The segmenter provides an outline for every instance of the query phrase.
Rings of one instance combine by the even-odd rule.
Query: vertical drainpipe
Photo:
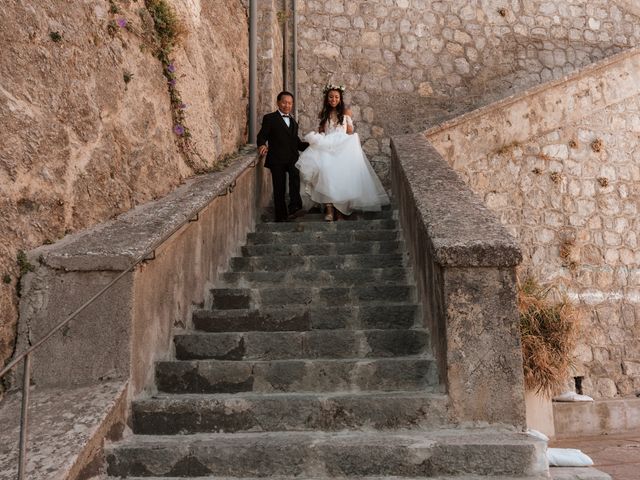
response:
[[[249,7],[249,110],[248,141],[251,145],[256,143],[257,109],[257,96],[256,92],[257,70],[257,4],[258,0],[250,0]]]
[[[292,85],[293,93],[296,99],[295,106],[295,117],[298,118],[298,107],[297,74],[298,53],[297,44],[298,31],[297,4],[297,0],[292,0],[293,10],[293,33],[292,48],[293,52],[292,71]]]
[[[288,91],[289,89],[288,68],[289,58],[289,0],[284,0],[283,30],[282,32],[283,38],[283,54],[282,56],[283,60],[282,65],[283,81],[282,90]]]

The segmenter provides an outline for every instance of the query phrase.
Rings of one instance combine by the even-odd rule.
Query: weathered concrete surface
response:
[[[150,17],[138,14],[144,2],[112,2],[120,12],[110,13],[110,2],[44,0],[29,3],[18,0],[5,0],[0,5],[0,128],[4,135],[0,147],[0,274],[8,280],[0,283],[0,366],[4,364],[15,347],[17,312],[16,286],[19,273],[16,257],[19,250],[25,251],[104,221],[170,191],[195,172],[175,146],[168,88],[148,30]],[[247,12],[242,0],[204,2],[177,0],[171,2],[185,24],[184,42],[174,52],[178,89],[186,105],[186,122],[203,163],[210,167],[245,143],[248,67]],[[127,29],[116,26],[116,20],[127,20]],[[127,84],[124,76],[132,74]]]
[[[551,439],[555,438],[554,416],[553,403],[550,397],[538,394],[534,391],[530,390],[525,390],[526,417],[527,423],[527,428],[541,432]]]
[[[435,353],[450,396],[454,417],[461,421],[475,421],[507,424],[524,428],[524,392],[517,309],[515,303],[515,268],[521,257],[517,244],[495,217],[470,191],[421,134],[393,137],[392,175],[393,192],[398,202],[400,217],[416,277],[419,296],[425,307],[424,320],[432,335]]]
[[[32,387],[29,414],[27,478],[31,480],[73,480],[77,478],[87,478],[103,469],[102,447],[104,438],[117,439],[124,428],[124,424],[128,407],[126,400],[126,382],[113,382],[76,389],[56,389],[44,390]],[[0,403],[0,480],[15,480],[17,471],[21,397],[19,393],[10,393]]]
[[[632,397],[627,398],[605,399],[592,402],[553,402],[553,416],[558,439],[569,437],[608,435],[640,430],[640,398]]]
[[[640,172],[636,159],[640,153],[638,137],[640,130],[640,49],[635,48],[583,69],[561,80],[535,88],[427,131],[425,135],[479,197],[500,217],[501,221],[517,239],[523,251],[522,276],[532,276],[542,283],[553,282],[581,308],[582,336],[576,349],[572,377],[582,377],[583,392],[597,399],[632,395],[640,389],[640,348],[638,324],[640,317],[640,284],[638,244],[640,229],[637,221],[639,198],[637,188]],[[575,389],[573,378],[568,378],[567,389]]]
[[[152,383],[152,362],[168,354],[172,328],[189,324],[193,304],[204,304],[207,292],[254,223],[269,196],[269,183],[261,166],[253,168],[255,157],[249,152],[225,171],[196,178],[165,198],[130,212],[113,221],[70,237],[59,243],[30,252],[30,257],[38,266],[35,272],[26,276],[21,304],[20,344],[22,348],[38,339],[126,267],[186,219],[193,219],[155,249],[155,255],[128,274],[109,292],[41,348],[34,358],[33,381],[39,385],[84,385],[111,379],[129,379],[132,395]]]

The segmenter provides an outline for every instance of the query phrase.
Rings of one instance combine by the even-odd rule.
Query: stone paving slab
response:
[[[105,427],[110,428],[113,415],[121,406],[126,390],[126,382],[113,382],[71,390],[49,389],[41,391],[33,389],[30,399],[30,410],[27,476],[28,480],[60,480],[65,479],[84,466],[82,462],[90,461],[97,445],[101,445]],[[18,391],[7,395],[0,404],[0,480],[15,480],[17,472],[21,396]]]
[[[554,480],[612,480],[610,475],[594,468],[588,467],[552,467],[550,470],[551,478]]]
[[[566,438],[550,442],[550,447],[567,448],[578,448],[593,459],[595,468],[607,473],[615,480],[638,480],[640,476],[640,429],[631,432],[607,435]]]

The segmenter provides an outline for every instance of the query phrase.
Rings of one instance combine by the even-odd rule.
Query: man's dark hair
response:
[[[287,91],[281,91],[277,96],[277,101],[280,101],[283,96],[289,96],[293,99],[294,99],[294,95],[291,93]]]

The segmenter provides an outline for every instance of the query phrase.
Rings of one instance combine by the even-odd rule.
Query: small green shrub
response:
[[[33,272],[35,270],[35,266],[29,262],[27,256],[25,252],[19,249],[17,256],[17,261],[19,269],[20,275],[21,276],[29,272]]]
[[[153,20],[155,30],[159,43],[158,57],[162,62],[166,64],[170,63],[168,57],[172,49],[179,43],[185,32],[182,22],[180,21],[171,5],[165,0],[145,0],[145,5]]]

